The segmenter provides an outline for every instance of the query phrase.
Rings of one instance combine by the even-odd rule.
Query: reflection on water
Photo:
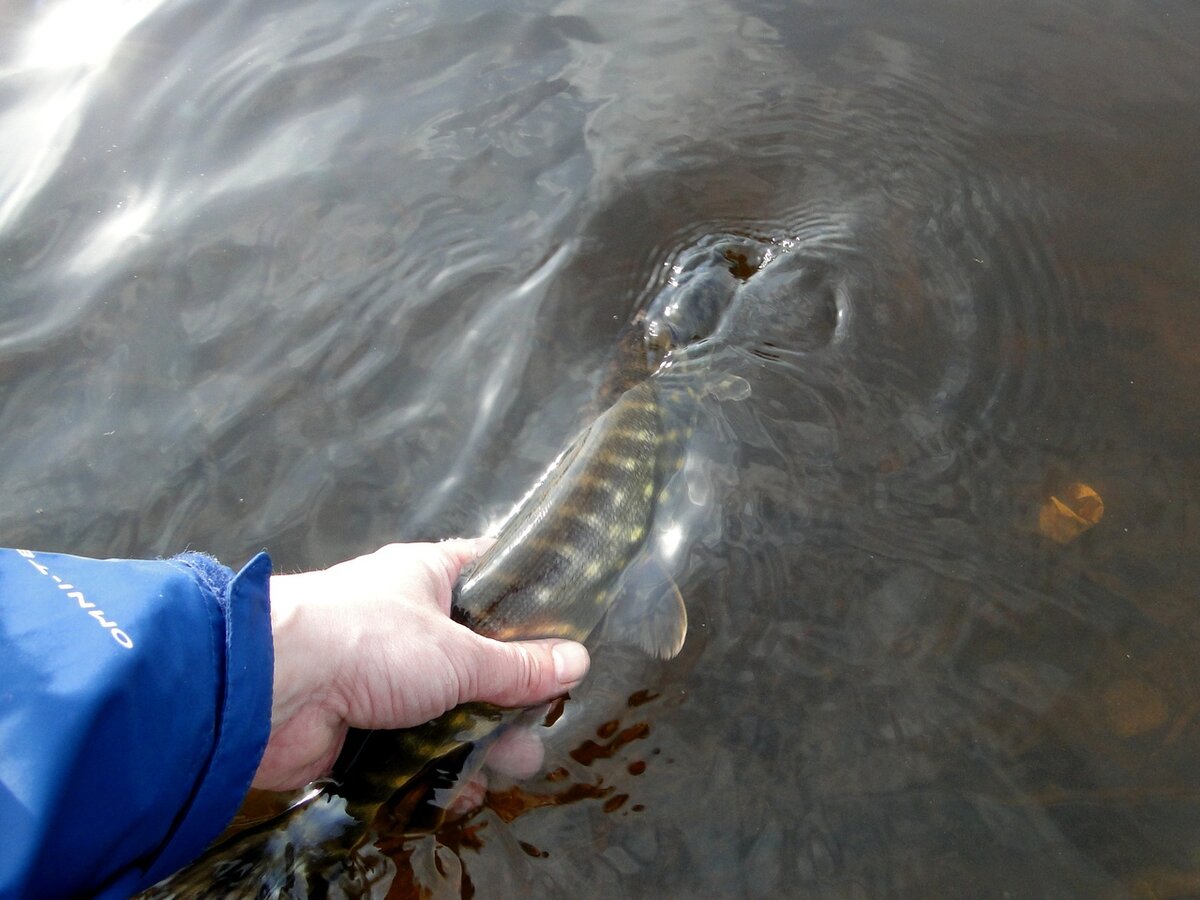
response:
[[[692,628],[680,659],[652,664],[621,645],[597,648],[593,675],[550,730],[546,771],[612,794],[508,817],[497,799],[469,821],[485,839],[419,847],[412,868],[425,885],[603,895],[1183,896],[1197,891],[1200,618],[1196,615],[1200,393],[1195,147],[1200,13],[1193,4],[848,2],[823,8],[765,0],[595,4],[371,3],[50,2],[0,11],[0,131],[10,152],[0,186],[1,527],[4,543],[102,555],[159,554],[206,547],[234,565],[265,544],[283,569],[320,566],[390,541],[477,532],[513,504],[579,425],[621,324],[721,234],[745,243],[731,268],[740,302],[691,375],[707,387],[674,522]],[[1078,484],[1096,493],[1104,516],[1062,541],[1046,532],[1042,509],[1082,498]],[[614,719],[649,733],[588,767],[570,755]],[[494,798],[548,793],[543,775],[524,785],[493,784]],[[640,689],[660,696],[635,712],[625,700]]]

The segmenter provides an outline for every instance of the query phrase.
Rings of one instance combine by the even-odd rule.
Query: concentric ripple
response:
[[[621,326],[654,303],[679,304],[661,320],[682,335],[715,329],[661,383],[696,421],[677,490],[663,496],[658,542],[687,602],[692,629],[681,655],[665,667],[618,646],[596,646],[592,674],[547,730],[547,781],[494,787],[485,809],[451,835],[375,848],[375,893],[578,896],[1172,896],[1194,890],[1199,842],[1200,574],[1200,262],[1198,121],[1200,4],[1169,0],[1092,4],[854,0],[828,5],[772,0],[437,2],[43,0],[0,13],[0,128],[9,151],[0,194],[0,525],[6,544],[105,556],[157,556],[197,547],[235,565],[266,545],[281,570],[321,567],[390,542],[479,532],[511,506],[585,421]],[[1064,543],[1043,533],[1041,512],[1087,488],[1105,511]],[[625,715],[637,739],[581,761],[570,753]],[[578,786],[576,804],[550,802],[559,784]]]

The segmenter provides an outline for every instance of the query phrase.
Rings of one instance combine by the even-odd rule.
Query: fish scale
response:
[[[502,641],[553,637],[584,641],[608,614],[610,630],[621,629],[649,651],[667,659],[681,649],[687,628],[686,608],[672,582],[656,610],[649,596],[638,596],[614,610],[623,578],[650,533],[661,491],[683,461],[679,450],[691,427],[664,429],[660,381],[654,374],[685,343],[674,343],[682,333],[694,342],[719,321],[711,296],[693,308],[658,298],[621,333],[613,371],[596,395],[600,402],[609,404],[571,443],[502,526],[494,544],[459,581],[453,596],[452,617],[479,633]],[[151,890],[145,896],[212,893],[291,897],[324,896],[333,880],[354,881],[353,852],[366,840],[378,810],[433,764],[459,748],[487,737],[521,712],[473,702],[462,705],[415,729],[352,734],[335,770],[339,781],[282,815],[239,832],[213,846],[199,861]]]
[[[648,376],[625,392],[577,437],[501,529],[495,542],[454,589],[453,617],[481,634],[503,640],[555,637],[585,641],[616,599],[615,583],[639,551],[651,527],[660,486],[676,467],[663,435],[658,384]],[[247,829],[210,849],[203,858],[146,896],[218,890],[231,893],[247,889],[276,896],[305,897],[331,880],[350,878],[352,852],[365,838],[378,809],[437,760],[470,743],[478,742],[521,712],[473,702],[465,704],[418,728],[359,735],[353,757],[339,759],[339,782],[285,816]],[[660,655],[673,655],[682,643],[687,617],[682,613]]]
[[[494,549],[483,556],[455,591],[454,617],[481,634],[502,640],[562,637],[585,640],[608,607],[596,601],[636,555],[653,521],[656,493],[643,488],[657,484],[662,476],[661,427],[656,385],[650,379],[630,389],[576,439],[574,452],[539,484],[516,514],[500,529]],[[581,560],[601,563],[581,566]]]

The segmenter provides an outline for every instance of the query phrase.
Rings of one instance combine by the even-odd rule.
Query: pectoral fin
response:
[[[719,401],[742,401],[751,396],[752,390],[750,383],[744,378],[730,374],[724,374],[705,387],[703,392]]]
[[[678,654],[684,643],[687,631],[687,611],[680,591],[670,576],[656,560],[648,558],[630,567],[622,577],[617,587],[618,594],[603,623],[602,634],[606,639],[635,644],[651,655],[664,659],[670,659]]]

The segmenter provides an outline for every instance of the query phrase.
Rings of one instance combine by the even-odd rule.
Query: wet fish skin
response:
[[[732,294],[723,275],[716,279],[717,290],[690,291],[695,302],[664,292],[621,333],[614,368],[597,395],[606,408],[573,441],[501,529],[496,542],[456,586],[452,614],[459,621],[486,636],[506,640],[558,637],[585,641],[617,600],[618,582],[643,545],[652,524],[660,490],[680,464],[678,438],[665,431],[656,372],[678,348],[706,337],[717,325]],[[339,783],[304,805],[236,835],[210,849],[201,860],[152,891],[157,896],[219,890],[281,896],[319,894],[366,833],[379,808],[438,759],[487,736],[521,712],[478,703],[464,704],[417,728],[360,735],[355,753],[338,760]],[[686,634],[686,612],[676,589],[665,614],[644,610],[625,611],[624,621],[650,630],[641,643],[665,658],[679,652]]]
[[[453,616],[481,634],[503,640],[561,637],[584,641],[616,600],[615,583],[641,548],[652,523],[660,485],[676,466],[663,435],[657,384],[647,377],[628,390],[577,437],[501,529],[496,542],[455,589]],[[363,837],[380,807],[439,758],[487,736],[521,712],[478,703],[462,705],[424,725],[404,730],[375,732],[362,739],[353,758],[339,760],[338,783],[304,806],[229,838],[163,886],[163,895],[200,889],[234,891],[253,883],[271,885],[269,891],[281,896],[307,896],[309,883],[333,877]],[[678,617],[658,617],[669,624],[661,656],[677,653],[686,631],[686,615],[680,604]]]
[[[492,550],[485,554],[455,592],[453,616],[479,633],[502,640],[560,637],[581,641],[587,638],[613,601],[611,585],[637,554],[652,524],[659,485],[664,481],[663,434],[656,384],[646,380],[624,393],[618,402],[589,426],[501,531]]]
[[[691,345],[712,335],[722,320],[738,287],[738,282],[728,269],[717,267],[689,273],[674,290],[660,294],[646,312],[647,345],[664,356],[675,348]]]
[[[632,388],[576,438],[500,530],[496,541],[455,588],[452,617],[481,634],[500,640],[525,640],[554,637],[585,641],[617,598],[616,583],[641,548],[653,520],[660,485],[675,468],[674,456],[665,445],[656,384],[648,380]],[[349,812],[363,818],[424,769],[428,762],[485,736],[519,713],[484,704],[467,704],[415,729],[371,734],[351,762],[337,792],[347,798]],[[686,629],[686,613],[681,606],[668,618],[660,655],[673,656],[682,645]]]
[[[368,826],[380,807],[421,774],[433,763],[464,746],[482,740],[521,712],[484,703],[468,703],[460,705],[429,722],[413,728],[365,734],[359,732],[359,745],[340,767],[346,769],[329,793],[346,800],[346,814],[363,827]],[[332,851],[330,858],[337,856],[336,845],[325,849]]]
[[[211,846],[200,859],[142,894],[141,898],[216,896],[298,898],[325,896],[326,884],[342,877],[355,878],[349,871],[338,871],[365,835],[379,807],[432,764],[465,745],[483,739],[520,712],[481,703],[462,704],[421,727],[370,734],[354,760],[354,776],[278,816],[245,829]]]
[[[495,543],[459,581],[453,596],[452,617],[481,634],[500,640],[524,640],[554,637],[585,641],[616,601],[619,578],[637,556],[652,526],[660,491],[681,463],[681,435],[665,429],[657,372],[671,361],[672,354],[714,334],[733,301],[737,289],[728,269],[722,262],[715,267],[698,265],[681,284],[660,293],[618,336],[614,365],[597,397],[610,405],[578,435],[500,529]],[[470,703],[416,729],[371,734],[347,771],[339,792],[348,798],[348,809],[363,818],[424,769],[428,762],[482,737],[512,718],[516,712]],[[687,631],[686,611],[676,590],[673,596],[642,598],[666,609],[625,611],[624,620],[643,624],[642,645],[666,659],[679,652]]]

